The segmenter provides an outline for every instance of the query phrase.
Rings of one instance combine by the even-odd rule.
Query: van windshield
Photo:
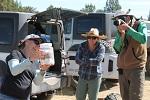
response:
[[[77,19],[75,23],[75,28],[74,33],[76,34],[73,34],[73,38],[76,39],[83,39],[81,36],[81,34],[84,34],[89,31],[91,27],[94,27],[99,29],[100,33],[104,33],[105,32],[101,30],[104,30],[104,25],[100,23],[103,23],[100,21],[103,21],[99,19],[101,18],[97,19],[99,18],[79,18],[81,19]]]

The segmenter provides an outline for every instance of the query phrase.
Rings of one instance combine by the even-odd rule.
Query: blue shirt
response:
[[[101,61],[103,60],[105,52],[105,48],[104,45],[100,44],[100,42],[98,42],[96,43],[96,47],[94,51],[90,51],[88,47],[88,42],[86,41],[82,43],[81,43],[77,51],[75,60],[78,65],[79,63],[80,68],[79,66],[79,72],[78,72],[81,79],[88,80],[94,79],[101,76],[102,70],[101,65]]]

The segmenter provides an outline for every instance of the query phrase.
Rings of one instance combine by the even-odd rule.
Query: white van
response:
[[[100,34],[104,34],[107,35],[108,39],[105,41],[100,41],[105,45],[106,49],[106,52],[105,57],[102,62],[103,74],[103,78],[106,79],[118,79],[117,65],[116,64],[117,58],[117,54],[114,52],[112,47],[114,39],[113,39],[115,35],[114,34],[114,33],[116,29],[113,23],[112,19],[113,13],[90,13],[86,15],[85,15],[70,19],[66,20],[64,25],[65,31],[65,40],[66,48],[68,52],[69,58],[69,62],[67,66],[67,73],[70,75],[78,76],[78,74],[79,64],[78,66],[75,62],[75,58],[76,52],[80,43],[86,40],[80,36],[82,35],[80,34],[87,32],[93,27],[99,29]]]

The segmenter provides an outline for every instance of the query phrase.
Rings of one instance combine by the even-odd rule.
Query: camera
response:
[[[124,23],[123,22],[121,19],[116,19],[118,20],[115,20],[113,24],[116,26],[118,26]]]

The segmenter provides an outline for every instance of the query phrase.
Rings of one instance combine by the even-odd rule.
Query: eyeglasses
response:
[[[98,38],[96,37],[90,37],[92,36],[86,38],[89,39],[96,40]]]
[[[38,40],[34,39],[28,39],[32,41],[37,45],[41,44],[42,43]]]

